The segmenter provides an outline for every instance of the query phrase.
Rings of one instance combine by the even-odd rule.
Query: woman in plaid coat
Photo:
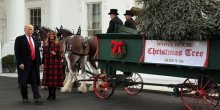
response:
[[[63,82],[64,78],[62,68],[62,54],[60,45],[58,44],[57,37],[55,32],[48,32],[47,37],[47,38],[44,43],[43,50],[43,62],[44,66],[43,77],[42,85],[45,86],[47,86],[49,91],[49,95],[47,99],[48,100],[55,100],[56,98],[56,87],[61,87],[63,86]]]

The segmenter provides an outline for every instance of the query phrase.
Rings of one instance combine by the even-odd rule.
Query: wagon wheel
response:
[[[94,91],[97,97],[102,99],[106,99],[112,96],[114,92],[114,88],[115,90],[114,85],[113,79],[110,75],[106,74],[100,74],[96,76],[94,80],[93,85]]]
[[[126,87],[124,88],[127,93],[131,95],[135,95],[139,93],[143,90],[143,80],[140,74],[136,73],[133,73],[130,77],[126,78]]]
[[[219,103],[219,92],[218,83],[213,80],[210,78],[201,74],[195,77],[189,78],[186,79],[182,85],[181,90],[181,99],[184,105],[190,110],[213,110]]]

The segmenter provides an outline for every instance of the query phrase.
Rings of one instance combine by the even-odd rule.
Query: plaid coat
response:
[[[62,87],[63,85],[64,78],[62,68],[62,59],[61,48],[59,44],[50,43],[52,44],[45,46],[43,46],[43,62],[44,66],[43,77],[42,85],[44,86],[57,87]],[[55,55],[54,55],[50,52],[53,51],[57,54]]]

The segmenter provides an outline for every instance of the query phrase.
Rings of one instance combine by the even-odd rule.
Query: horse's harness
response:
[[[78,68],[78,72],[80,70],[80,62],[79,62],[82,57],[89,55],[89,53],[86,54],[80,54],[81,53],[71,52],[71,51],[67,51],[67,48],[68,46],[66,45],[66,43],[65,43],[65,50],[64,50],[64,54],[68,53],[68,54],[73,54],[74,55],[80,56],[80,58],[78,59],[78,61],[75,62],[79,65],[77,67]],[[83,46],[83,50],[82,51],[84,51],[84,50],[86,46]],[[74,39],[76,37],[74,36],[72,39]],[[85,43],[85,38],[83,39]],[[87,44],[88,46],[88,42],[86,41]],[[84,44],[81,44],[84,45]],[[83,43],[83,42],[82,42]]]
[[[65,44],[65,50],[64,50],[64,53],[73,54],[73,55],[77,55],[77,56],[83,57],[83,56],[86,56],[89,55],[89,53],[86,54],[80,54],[81,53],[71,52],[71,51],[67,51],[67,49],[66,49],[68,46]],[[83,39],[85,43],[86,42],[87,45],[88,45],[88,42],[86,41],[86,38]],[[83,46],[83,50],[82,51],[84,51],[84,50],[86,46]],[[74,39],[76,37],[74,36],[72,39]],[[84,45],[84,44],[81,44]],[[82,42],[83,43],[83,42]]]

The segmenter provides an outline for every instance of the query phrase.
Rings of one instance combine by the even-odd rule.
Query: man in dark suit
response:
[[[135,26],[137,26],[135,22],[132,18],[134,15],[130,10],[126,10],[126,13],[124,15],[126,19],[125,23],[124,24],[125,27],[127,27],[137,30],[137,27]]]
[[[115,28],[116,24],[119,25],[123,25],[123,24],[122,20],[118,17],[119,13],[118,15],[117,9],[110,9],[110,12],[108,14],[110,15],[111,19],[109,23],[109,26],[107,30],[107,33],[114,33],[115,32]]]
[[[17,63],[18,78],[18,82],[20,86],[21,92],[20,90],[21,94],[24,103],[30,103],[30,101],[28,99],[28,95],[27,84],[31,84],[31,86],[33,94],[33,98],[35,99],[35,103],[38,105],[40,105],[44,102],[38,99],[42,98],[41,97],[39,92],[38,87],[40,84],[40,76],[39,67],[41,63],[40,57],[40,53],[38,44],[36,39],[32,36],[33,32],[33,26],[31,25],[25,25],[24,29],[25,33],[25,34],[16,38],[14,47],[15,55]]]

